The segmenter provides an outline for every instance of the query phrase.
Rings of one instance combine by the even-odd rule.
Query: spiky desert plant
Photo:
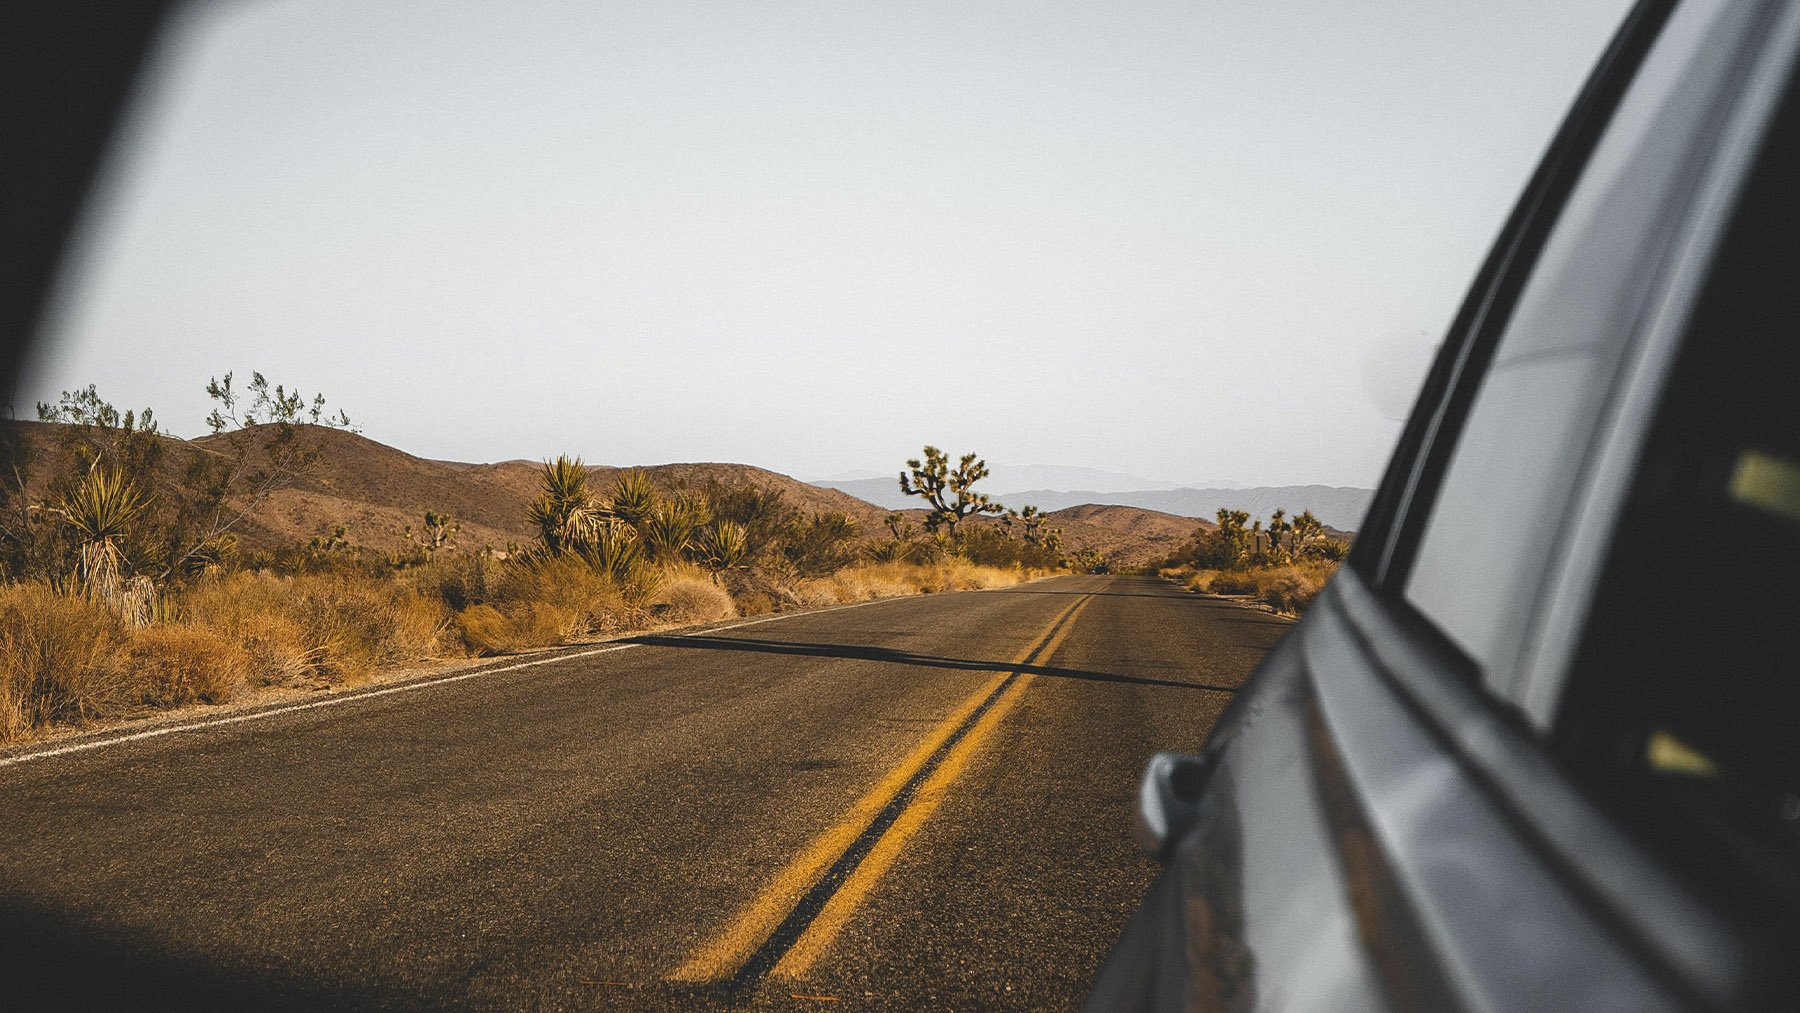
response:
[[[687,516],[696,529],[702,528],[710,524],[714,519],[714,513],[711,505],[704,493],[688,492],[680,492],[674,497],[673,502],[676,508]]]
[[[678,558],[690,548],[698,526],[696,514],[689,503],[680,499],[659,504],[641,526],[643,545],[650,557],[657,562],[669,562]]]
[[[640,595],[654,588],[659,578],[655,568],[647,564],[641,539],[636,530],[620,521],[613,520],[599,525],[580,551],[582,558],[597,571],[607,574],[628,598]]]
[[[904,561],[911,556],[915,547],[911,542],[898,539],[889,540],[869,546],[866,551],[870,560],[879,563],[895,563]]]
[[[539,530],[544,547],[552,556],[577,551],[592,538],[604,515],[588,492],[586,470],[580,458],[562,455],[544,464],[539,497],[527,508],[528,518]]]
[[[639,469],[633,468],[620,473],[615,479],[612,493],[611,512],[621,520],[635,527],[644,525],[658,506],[659,497],[655,488],[646,473]]]
[[[111,467],[97,467],[86,474],[80,482],[63,497],[56,508],[75,538],[77,555],[76,578],[84,593],[95,599],[116,607],[124,603],[127,581],[124,543],[131,527],[149,508],[152,499],[118,470]],[[141,597],[141,590],[134,589],[133,597]]]
[[[735,522],[727,520],[712,524],[701,531],[698,545],[704,565],[716,572],[745,567],[749,551],[748,533],[744,526]]]

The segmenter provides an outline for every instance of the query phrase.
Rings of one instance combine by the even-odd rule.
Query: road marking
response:
[[[1093,599],[1087,595],[1062,610],[1039,637],[939,722],[879,783],[852,805],[843,818],[804,849],[768,883],[720,934],[703,945],[668,976],[673,980],[692,982],[728,982],[736,987],[751,984],[779,966],[786,975],[787,959],[803,943],[806,947],[803,971],[833,937],[906,840],[937,805],[945,789],[966,766],[974,750],[1013,705],[1030,676],[1021,677],[1020,667],[1046,656],[1062,643],[1077,614]],[[872,859],[877,862],[866,875],[861,871]]]
[[[1035,673],[1018,673],[1004,692],[948,754],[919,789],[911,804],[904,810],[772,971],[776,977],[797,978],[804,976],[839,933],[906,844],[944,800],[951,785],[966,768],[973,757],[1015,705],[1035,677]],[[1039,662],[1048,661],[1070,633],[1079,614],[1093,598],[1081,598],[1036,657]]]
[[[261,720],[286,714],[337,706],[385,696],[433,688],[476,678],[647,646],[639,643],[624,643],[515,663],[482,668],[439,677],[430,677],[399,685],[360,691],[308,702],[281,706],[239,714],[169,725],[0,758],[0,768],[180,733]],[[722,626],[716,626],[672,635],[680,637],[696,636],[783,620],[818,615],[871,605],[913,599],[921,596],[899,596],[801,612],[788,613]]]

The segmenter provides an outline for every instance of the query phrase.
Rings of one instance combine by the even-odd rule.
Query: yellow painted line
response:
[[[748,960],[827,869],[867,830],[877,816],[945,742],[998,687],[1034,653],[1041,634],[1009,664],[996,664],[997,673],[963,701],[870,790],[847,811],[844,817],[796,856],[719,935],[708,941],[669,975],[670,980],[697,982],[717,981],[729,976]],[[1052,629],[1088,601],[1085,597],[1057,615],[1048,629]]]
[[[775,976],[792,979],[804,976],[846,925],[854,912],[904,848],[905,844],[943,802],[950,788],[988,737],[1013,708],[1035,676],[1024,672],[955,746],[917,792],[912,801],[832,897],[771,973]],[[1046,663],[1074,628],[1074,620],[1093,598],[1082,598],[1065,615],[1068,620],[1038,656],[1039,664]]]

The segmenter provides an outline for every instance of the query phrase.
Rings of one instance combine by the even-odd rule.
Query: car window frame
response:
[[[1779,943],[1710,894],[1701,893],[1614,821],[1606,808],[1574,783],[1550,751],[1546,734],[1554,720],[1605,558],[1670,367],[1686,341],[1689,319],[1774,115],[1790,89],[1800,89],[1800,8],[1767,1],[1767,30],[1749,52],[1748,75],[1689,202],[1685,228],[1663,257],[1657,293],[1634,330],[1616,381],[1614,401],[1600,419],[1557,537],[1570,549],[1553,557],[1540,580],[1542,602],[1531,629],[1533,646],[1517,660],[1515,680],[1499,695],[1484,683],[1474,662],[1404,598],[1411,556],[1465,417],[1555,218],[1657,34],[1639,38],[1636,60],[1622,65],[1619,52],[1643,26],[1644,4],[1634,10],[1583,93],[1583,102],[1604,100],[1602,74],[1621,74],[1605,117],[1571,115],[1563,130],[1591,130],[1581,161],[1567,161],[1583,145],[1561,135],[1501,234],[1435,363],[1373,504],[1365,532],[1326,604],[1342,614],[1383,676],[1483,789],[1510,810],[1514,823],[1573,889],[1584,894],[1680,982],[1678,990],[1694,997],[1768,998],[1799,980]],[[1566,184],[1561,194],[1543,192],[1558,182]]]

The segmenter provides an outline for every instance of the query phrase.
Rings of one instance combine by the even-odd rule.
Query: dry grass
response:
[[[563,643],[578,635],[583,625],[579,614],[552,604],[537,602],[520,602],[510,606],[504,611],[487,604],[474,605],[457,615],[456,625],[464,644],[476,655],[504,654]]]
[[[249,653],[241,645],[208,628],[191,626],[154,626],[135,631],[126,652],[133,689],[141,695],[141,702],[157,706],[171,706],[195,702],[226,703],[242,688],[251,664]]]
[[[491,655],[559,644],[576,639],[620,633],[642,624],[643,613],[629,602],[620,588],[605,574],[576,559],[540,559],[529,562],[492,565],[483,585],[487,600],[469,604],[454,619],[463,644],[476,655]],[[457,594],[470,593],[459,583]]]
[[[272,686],[347,684],[387,666],[453,653],[500,654],[661,625],[705,623],[796,606],[830,606],[906,595],[1014,585],[1037,573],[950,561],[861,563],[824,577],[777,584],[760,575],[734,573],[722,581],[691,564],[668,567],[640,607],[605,575],[576,560],[437,565],[386,577],[355,573],[310,573],[292,577],[241,571],[171,591],[159,612],[164,621],[131,631],[105,608],[40,585],[0,586],[0,741],[25,738],[53,724],[77,724],[141,707],[226,702],[248,690]]]
[[[127,632],[111,613],[84,599],[62,595],[39,585],[0,586],[0,740],[26,737],[38,728],[55,723],[82,722],[104,714],[122,695],[126,671],[120,654]]]
[[[1336,570],[1336,563],[1308,561],[1271,567],[1227,570],[1202,570],[1187,577],[1185,582],[1188,587],[1207,593],[1229,595],[1247,595],[1281,613],[1293,615],[1301,614],[1312,602]]]
[[[257,684],[277,685],[309,680],[338,684],[360,680],[381,666],[431,657],[442,653],[449,620],[447,610],[438,602],[399,582],[354,574],[309,574],[293,577],[240,573],[182,590],[173,600],[173,614],[186,625],[206,628],[242,646],[248,657],[248,673]]]
[[[652,613],[662,622],[681,625],[712,622],[737,617],[740,611],[729,592],[701,570],[691,567],[675,567],[667,570],[649,602]]]
[[[287,611],[291,582],[272,576],[246,573],[204,582],[184,591],[174,599],[174,613],[183,621],[204,626],[238,642],[247,651],[249,681],[262,685],[283,685],[298,682],[312,674],[314,660],[304,625]]]

